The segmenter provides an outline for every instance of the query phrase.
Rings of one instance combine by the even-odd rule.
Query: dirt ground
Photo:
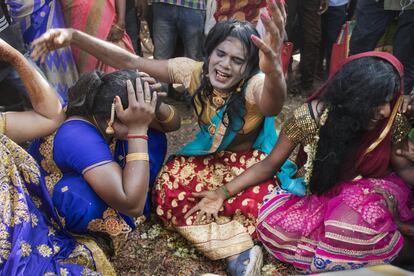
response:
[[[221,275],[226,275],[226,266],[224,261],[211,261],[199,253],[195,248],[176,233],[163,228],[156,216],[153,216],[131,233],[126,241],[120,239],[117,252],[113,258],[114,265],[119,275],[202,275],[207,273],[211,273]],[[180,113],[182,118],[181,130],[168,134],[168,154],[176,152],[180,147],[193,138],[198,129],[198,126],[191,108],[183,102],[166,98],[165,101],[176,106]],[[265,253],[264,265],[262,271],[262,275],[287,275],[298,274],[293,267],[279,262]],[[294,95],[290,92],[282,113],[278,117],[278,128],[281,124],[292,110],[302,103],[305,97],[302,95]]]

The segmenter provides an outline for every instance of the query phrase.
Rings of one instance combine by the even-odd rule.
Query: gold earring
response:
[[[112,126],[114,122],[115,110],[115,103],[112,103],[111,107],[111,111],[110,122],[109,120],[108,125],[105,131],[105,133],[109,135],[114,134],[114,130]]]

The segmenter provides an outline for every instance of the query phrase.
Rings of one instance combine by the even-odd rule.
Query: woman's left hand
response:
[[[223,205],[225,198],[220,191],[220,189],[213,191],[206,191],[198,193],[193,193],[192,195],[201,199],[197,204],[186,213],[185,218],[186,219],[194,213],[198,211],[198,216],[197,214],[196,222],[198,223],[202,221],[204,216],[207,223],[213,222],[213,218],[217,220],[218,218],[218,213]]]
[[[395,197],[389,192],[382,188],[378,187],[374,188],[374,191],[382,195],[386,202],[388,208],[395,221],[399,222],[399,217],[398,208],[397,210],[398,203]]]
[[[286,12],[284,6],[284,1],[280,0],[267,0],[267,9],[261,9],[260,17],[265,29],[265,33],[263,39],[253,35],[251,37],[252,42],[259,48],[260,66],[261,71],[266,74],[271,74],[275,72],[281,73],[281,60],[280,56],[285,34]]]

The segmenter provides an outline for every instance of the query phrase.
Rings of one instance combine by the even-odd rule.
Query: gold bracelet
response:
[[[148,153],[128,153],[126,157],[126,163],[133,161],[149,161],[149,157]]]
[[[169,123],[173,118],[175,114],[175,110],[174,109],[171,105],[166,105],[168,106],[170,110],[170,114],[169,114],[168,118],[164,119],[166,120],[161,120],[157,119],[158,122],[162,124]]]

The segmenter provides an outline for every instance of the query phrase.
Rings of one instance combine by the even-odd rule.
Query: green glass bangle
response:
[[[413,143],[414,143],[414,128],[412,128],[409,133],[408,136],[407,135],[409,141]]]
[[[223,191],[226,197],[226,199],[229,199],[231,197],[229,192],[227,188],[223,185],[223,186],[220,187]]]

